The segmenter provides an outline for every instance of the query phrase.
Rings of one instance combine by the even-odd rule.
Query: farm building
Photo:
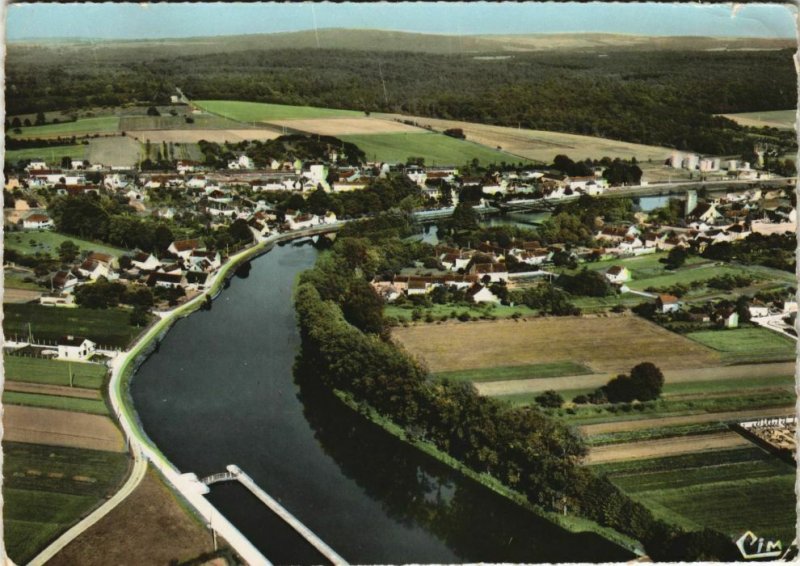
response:
[[[55,225],[49,216],[39,213],[35,213],[23,220],[23,229],[50,229]]]
[[[69,360],[84,361],[91,357],[95,352],[96,348],[96,344],[86,338],[68,335],[61,337],[58,341],[58,358],[64,360]]]

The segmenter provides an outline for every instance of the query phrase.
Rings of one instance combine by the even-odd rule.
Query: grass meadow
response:
[[[7,338],[28,336],[28,325],[36,340],[56,341],[63,335],[69,334],[86,337],[102,346],[125,348],[144,329],[129,325],[130,311],[118,308],[114,309],[56,308],[32,304],[5,304],[4,309],[3,330]]]
[[[304,119],[342,117],[363,116],[362,112],[337,109],[262,103],[239,101],[217,100],[192,101],[197,106],[211,113],[240,122],[268,122],[272,120]]]
[[[120,119],[116,116],[100,116],[102,117],[82,118],[75,121],[20,128],[22,133],[16,134],[13,131],[8,133],[10,137],[24,138],[45,138],[60,137],[83,136],[90,134],[116,132],[118,129]]]
[[[796,341],[772,331],[764,328],[743,327],[734,329],[701,331],[687,333],[686,337],[722,353],[723,360],[729,363],[748,362],[758,362],[792,360],[796,355]]]
[[[4,363],[5,378],[12,381],[52,385],[69,386],[69,376],[71,370],[73,377],[73,386],[84,388],[99,389],[102,385],[108,370],[104,365],[25,357],[9,355],[4,355],[3,359]]]
[[[128,458],[126,454],[52,446],[4,442],[4,480],[3,484],[5,545],[10,557],[18,564],[26,563],[46,544],[114,492],[126,474]]]
[[[461,166],[477,158],[483,164],[529,162],[528,160],[472,142],[454,138],[440,134],[422,132],[420,133],[399,133],[348,135],[339,136],[344,140],[353,143],[365,152],[368,160],[405,163],[409,157],[424,157],[426,166]]]
[[[750,529],[759,537],[780,538],[786,545],[794,538],[796,521],[794,487],[795,468],[754,447],[734,450],[598,465],[595,470],[607,474],[612,481],[652,510],[658,517],[674,521],[688,529],[712,527],[732,537],[738,537]]]
[[[88,145],[75,144],[71,145],[5,150],[4,161],[11,163],[15,163],[20,160],[37,159],[42,159],[50,166],[55,167],[59,167],[62,159],[66,157],[77,159],[85,159],[88,151]]]
[[[118,257],[127,254],[126,250],[78,238],[74,236],[51,231],[36,231],[6,232],[4,247],[27,255],[39,252],[49,254],[57,258],[60,245],[65,241],[72,241],[82,251],[96,251]]]
[[[103,400],[71,397],[12,391],[4,391],[2,397],[3,403],[9,405],[19,405],[45,408],[84,413],[101,415],[105,415],[109,414],[108,408]]]

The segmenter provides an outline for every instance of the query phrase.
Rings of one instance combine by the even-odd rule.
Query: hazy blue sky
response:
[[[124,39],[265,33],[332,27],[385,29],[431,33],[462,34],[545,33],[560,32],[607,32],[658,35],[699,35],[767,37],[795,37],[795,7],[786,4],[740,5],[734,15],[731,5],[669,4],[490,3],[376,3],[363,4],[344,3],[246,4],[12,4],[8,6],[7,39],[71,37]]]

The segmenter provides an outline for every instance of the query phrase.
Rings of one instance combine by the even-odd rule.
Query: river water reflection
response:
[[[132,396],[146,432],[179,470],[203,476],[224,470],[227,464],[236,464],[350,563],[401,563],[607,561],[630,559],[631,554],[593,534],[571,534],[539,518],[385,433],[340,404],[299,369],[295,377],[293,367],[300,343],[291,296],[296,274],[312,266],[318,252],[312,247],[278,247],[253,262],[246,278],[234,278],[209,311],[200,311],[178,322],[133,379]],[[237,483],[214,485],[209,499],[274,563],[322,563],[317,553]]]

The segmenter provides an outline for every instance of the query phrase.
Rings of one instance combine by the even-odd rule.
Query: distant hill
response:
[[[794,48],[794,39],[697,37],[656,37],[616,34],[579,33],[571,34],[491,35],[439,35],[377,30],[352,29],[320,29],[286,33],[250,35],[120,41],[116,40],[63,39],[31,40],[9,42],[8,47],[10,57],[32,55],[42,50],[76,54],[88,48],[104,47],[101,51],[94,51],[98,56],[151,55],[168,55],[177,56],[227,52],[297,48],[312,48],[381,51],[406,51],[445,54],[516,52],[532,51],[675,50],[757,50]]]

